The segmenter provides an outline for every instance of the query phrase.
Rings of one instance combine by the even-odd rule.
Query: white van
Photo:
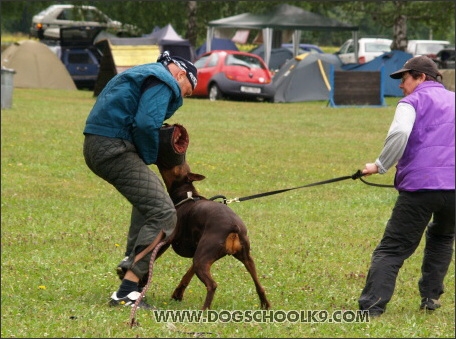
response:
[[[368,62],[372,60],[376,57],[391,51],[392,40],[388,39],[378,38],[362,38],[358,40],[358,60],[355,59],[355,50],[354,46],[353,39],[347,40],[341,47],[339,51],[335,53],[340,59],[343,64],[354,63],[360,63],[360,64]]]
[[[421,55],[425,55],[435,59],[437,53],[441,50],[450,45],[450,41],[438,40],[408,40],[407,52],[415,56]]]

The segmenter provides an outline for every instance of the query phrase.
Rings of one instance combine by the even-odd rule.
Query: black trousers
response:
[[[151,253],[145,256],[132,267],[135,255],[150,244],[157,236],[162,229],[165,233],[166,237],[170,236],[176,226],[177,219],[175,207],[158,176],[149,168],[139,156],[133,144],[125,140],[86,134],[83,151],[86,163],[94,173],[114,186],[133,206],[132,211],[131,223],[128,234],[126,249],[129,259],[122,262],[122,268],[131,269],[141,279],[149,270],[149,262]]]
[[[370,268],[367,277],[365,286],[358,301],[360,309],[376,313],[383,313],[394,292],[397,275],[405,260],[412,255],[418,246],[425,230],[425,246],[420,278],[418,284],[421,297],[436,299],[444,292],[444,279],[452,259],[455,233],[455,190],[450,191],[436,191],[400,192],[380,243],[373,252]]]

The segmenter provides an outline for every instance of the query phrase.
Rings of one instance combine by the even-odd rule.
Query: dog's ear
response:
[[[187,175],[187,177],[190,182],[197,181],[201,181],[205,179],[205,176],[203,175],[190,172]]]

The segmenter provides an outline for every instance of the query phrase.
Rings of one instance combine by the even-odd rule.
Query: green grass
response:
[[[141,326],[129,329],[130,310],[106,307],[110,294],[117,289],[119,282],[114,269],[123,254],[131,207],[111,186],[89,171],[82,156],[83,130],[86,117],[94,102],[91,92],[17,89],[13,93],[13,107],[1,111],[1,183],[2,197],[1,246],[2,250],[1,337],[189,337],[191,332],[212,332],[205,337],[391,337],[454,337],[455,325],[454,265],[450,266],[445,282],[446,292],[441,299],[443,306],[433,315],[418,311],[420,298],[417,287],[422,257],[423,243],[405,263],[398,277],[395,293],[384,316],[367,323],[225,323],[201,324],[185,322],[159,323],[147,311],[139,310],[136,315]],[[359,107],[331,108],[324,102],[285,104],[251,103],[189,99],[170,121],[182,123],[191,135],[187,158],[194,172],[204,174],[208,179],[196,184],[199,192],[208,197],[221,193],[230,199],[280,189],[293,187],[352,174],[379,155],[398,98],[387,98],[387,106],[380,108]],[[397,195],[394,189],[367,186],[358,180],[347,180],[326,185],[296,190],[230,205],[246,222],[260,279],[275,310],[357,310],[357,297],[363,287],[372,252],[380,239]],[[178,310],[199,310],[205,297],[205,288],[196,277],[191,283],[181,303],[169,298],[191,262],[169,250],[156,262],[152,285],[147,294],[148,300],[161,309]],[[233,258],[227,257],[213,264],[212,272],[219,286],[213,302],[213,310],[258,310],[259,304],[252,281],[243,267]],[[371,176],[368,181],[391,185],[394,175],[393,171],[382,176]]]

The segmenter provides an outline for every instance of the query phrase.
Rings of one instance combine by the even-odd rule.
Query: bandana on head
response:
[[[158,57],[157,62],[161,63],[165,66],[171,63],[173,63],[178,67],[187,73],[186,75],[192,87],[193,91],[197,84],[197,70],[195,66],[189,61],[183,58],[176,56],[171,57],[168,51],[165,51]]]

